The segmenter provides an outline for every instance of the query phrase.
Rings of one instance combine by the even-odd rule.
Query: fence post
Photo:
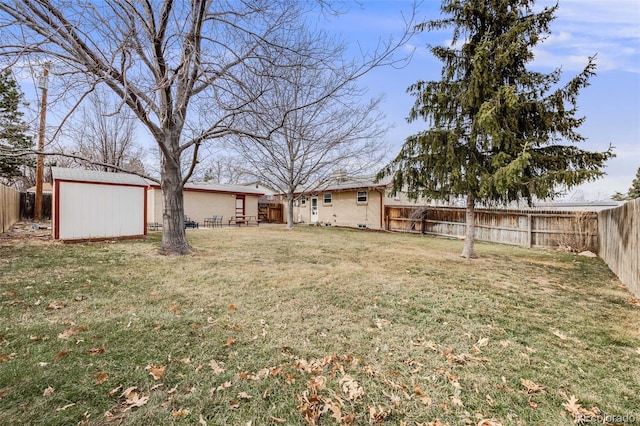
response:
[[[532,246],[532,214],[527,214],[527,247],[531,248]]]

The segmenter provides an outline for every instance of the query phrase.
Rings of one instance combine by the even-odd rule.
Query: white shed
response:
[[[52,167],[53,185],[53,195],[52,218],[53,238],[57,240],[78,241],[143,237],[146,233],[146,196],[147,182],[142,178],[133,174],[103,172]]]

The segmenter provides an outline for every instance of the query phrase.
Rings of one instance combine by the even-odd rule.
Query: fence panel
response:
[[[537,210],[500,210],[476,209],[475,235],[477,240],[513,245],[527,246],[552,247],[565,246],[577,250],[589,250],[596,252],[598,247],[597,214],[592,212],[541,211]],[[465,209],[452,207],[385,206],[387,230],[462,238],[466,234]]]
[[[636,199],[616,208],[604,210],[598,213],[599,255],[624,284],[638,297],[640,296],[640,199]]]
[[[10,229],[12,225],[18,221],[20,217],[20,193],[17,191],[7,187],[0,185],[0,233],[3,233]]]

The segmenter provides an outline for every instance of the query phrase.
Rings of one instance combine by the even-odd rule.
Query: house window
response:
[[[304,196],[303,195],[300,199],[300,205],[305,206],[306,204],[306,197]]]
[[[323,203],[326,204],[331,204],[332,202],[332,194],[330,193],[324,193],[323,196]]]
[[[367,203],[368,201],[368,192],[366,191],[357,191],[357,203]]]

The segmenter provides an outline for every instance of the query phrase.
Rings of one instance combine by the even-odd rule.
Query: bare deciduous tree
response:
[[[81,109],[79,116],[72,123],[70,132],[72,141],[66,151],[74,152],[86,160],[77,160],[85,169],[114,172],[126,170],[141,174],[145,173],[144,166],[140,160],[144,155],[144,150],[136,141],[136,120],[130,109],[126,108],[115,109],[114,105],[110,105],[107,93],[95,92],[89,96],[89,106]]]
[[[223,184],[237,184],[246,183],[254,176],[246,169],[246,165],[241,158],[227,154],[223,154],[210,157],[201,162],[201,180],[206,181]]]
[[[383,139],[387,129],[382,114],[377,110],[380,99],[374,99],[367,103],[362,103],[361,96],[365,93],[352,80],[327,94],[326,90],[336,78],[335,70],[339,70],[340,66],[323,68],[312,59],[306,59],[305,63],[287,70],[287,78],[280,81],[281,85],[269,95],[259,99],[262,113],[259,117],[258,127],[284,116],[282,126],[273,132],[268,139],[254,138],[245,134],[239,134],[231,138],[228,145],[242,157],[255,177],[286,196],[288,205],[287,226],[291,230],[294,226],[293,206],[297,190],[307,191],[315,189],[327,181],[336,170],[341,170],[353,175],[369,172],[379,165],[386,151],[386,145]]]
[[[242,134],[255,141],[268,139],[290,113],[303,107],[300,103],[281,113],[281,117],[267,126],[245,126],[257,122],[253,117],[258,114],[259,100],[281,87],[288,68],[308,58],[323,58],[327,48],[305,29],[309,27],[303,16],[313,9],[331,10],[329,1],[306,3],[295,0],[232,0],[152,1],[106,0],[102,2],[80,1],[9,0],[0,3],[0,55],[14,62],[24,59],[51,61],[57,77],[68,82],[68,92],[74,91],[79,102],[98,87],[107,86],[125,107],[129,108],[154,139],[160,152],[160,183],[163,195],[163,233],[161,249],[166,254],[184,254],[192,252],[184,231],[183,187],[195,170],[201,145],[213,139]],[[395,62],[392,53],[405,43],[409,35],[408,29],[398,40],[381,43],[378,50],[363,56],[359,62],[344,63],[329,87],[323,93],[327,96],[376,67]],[[314,99],[307,103],[317,103],[322,99]]]

